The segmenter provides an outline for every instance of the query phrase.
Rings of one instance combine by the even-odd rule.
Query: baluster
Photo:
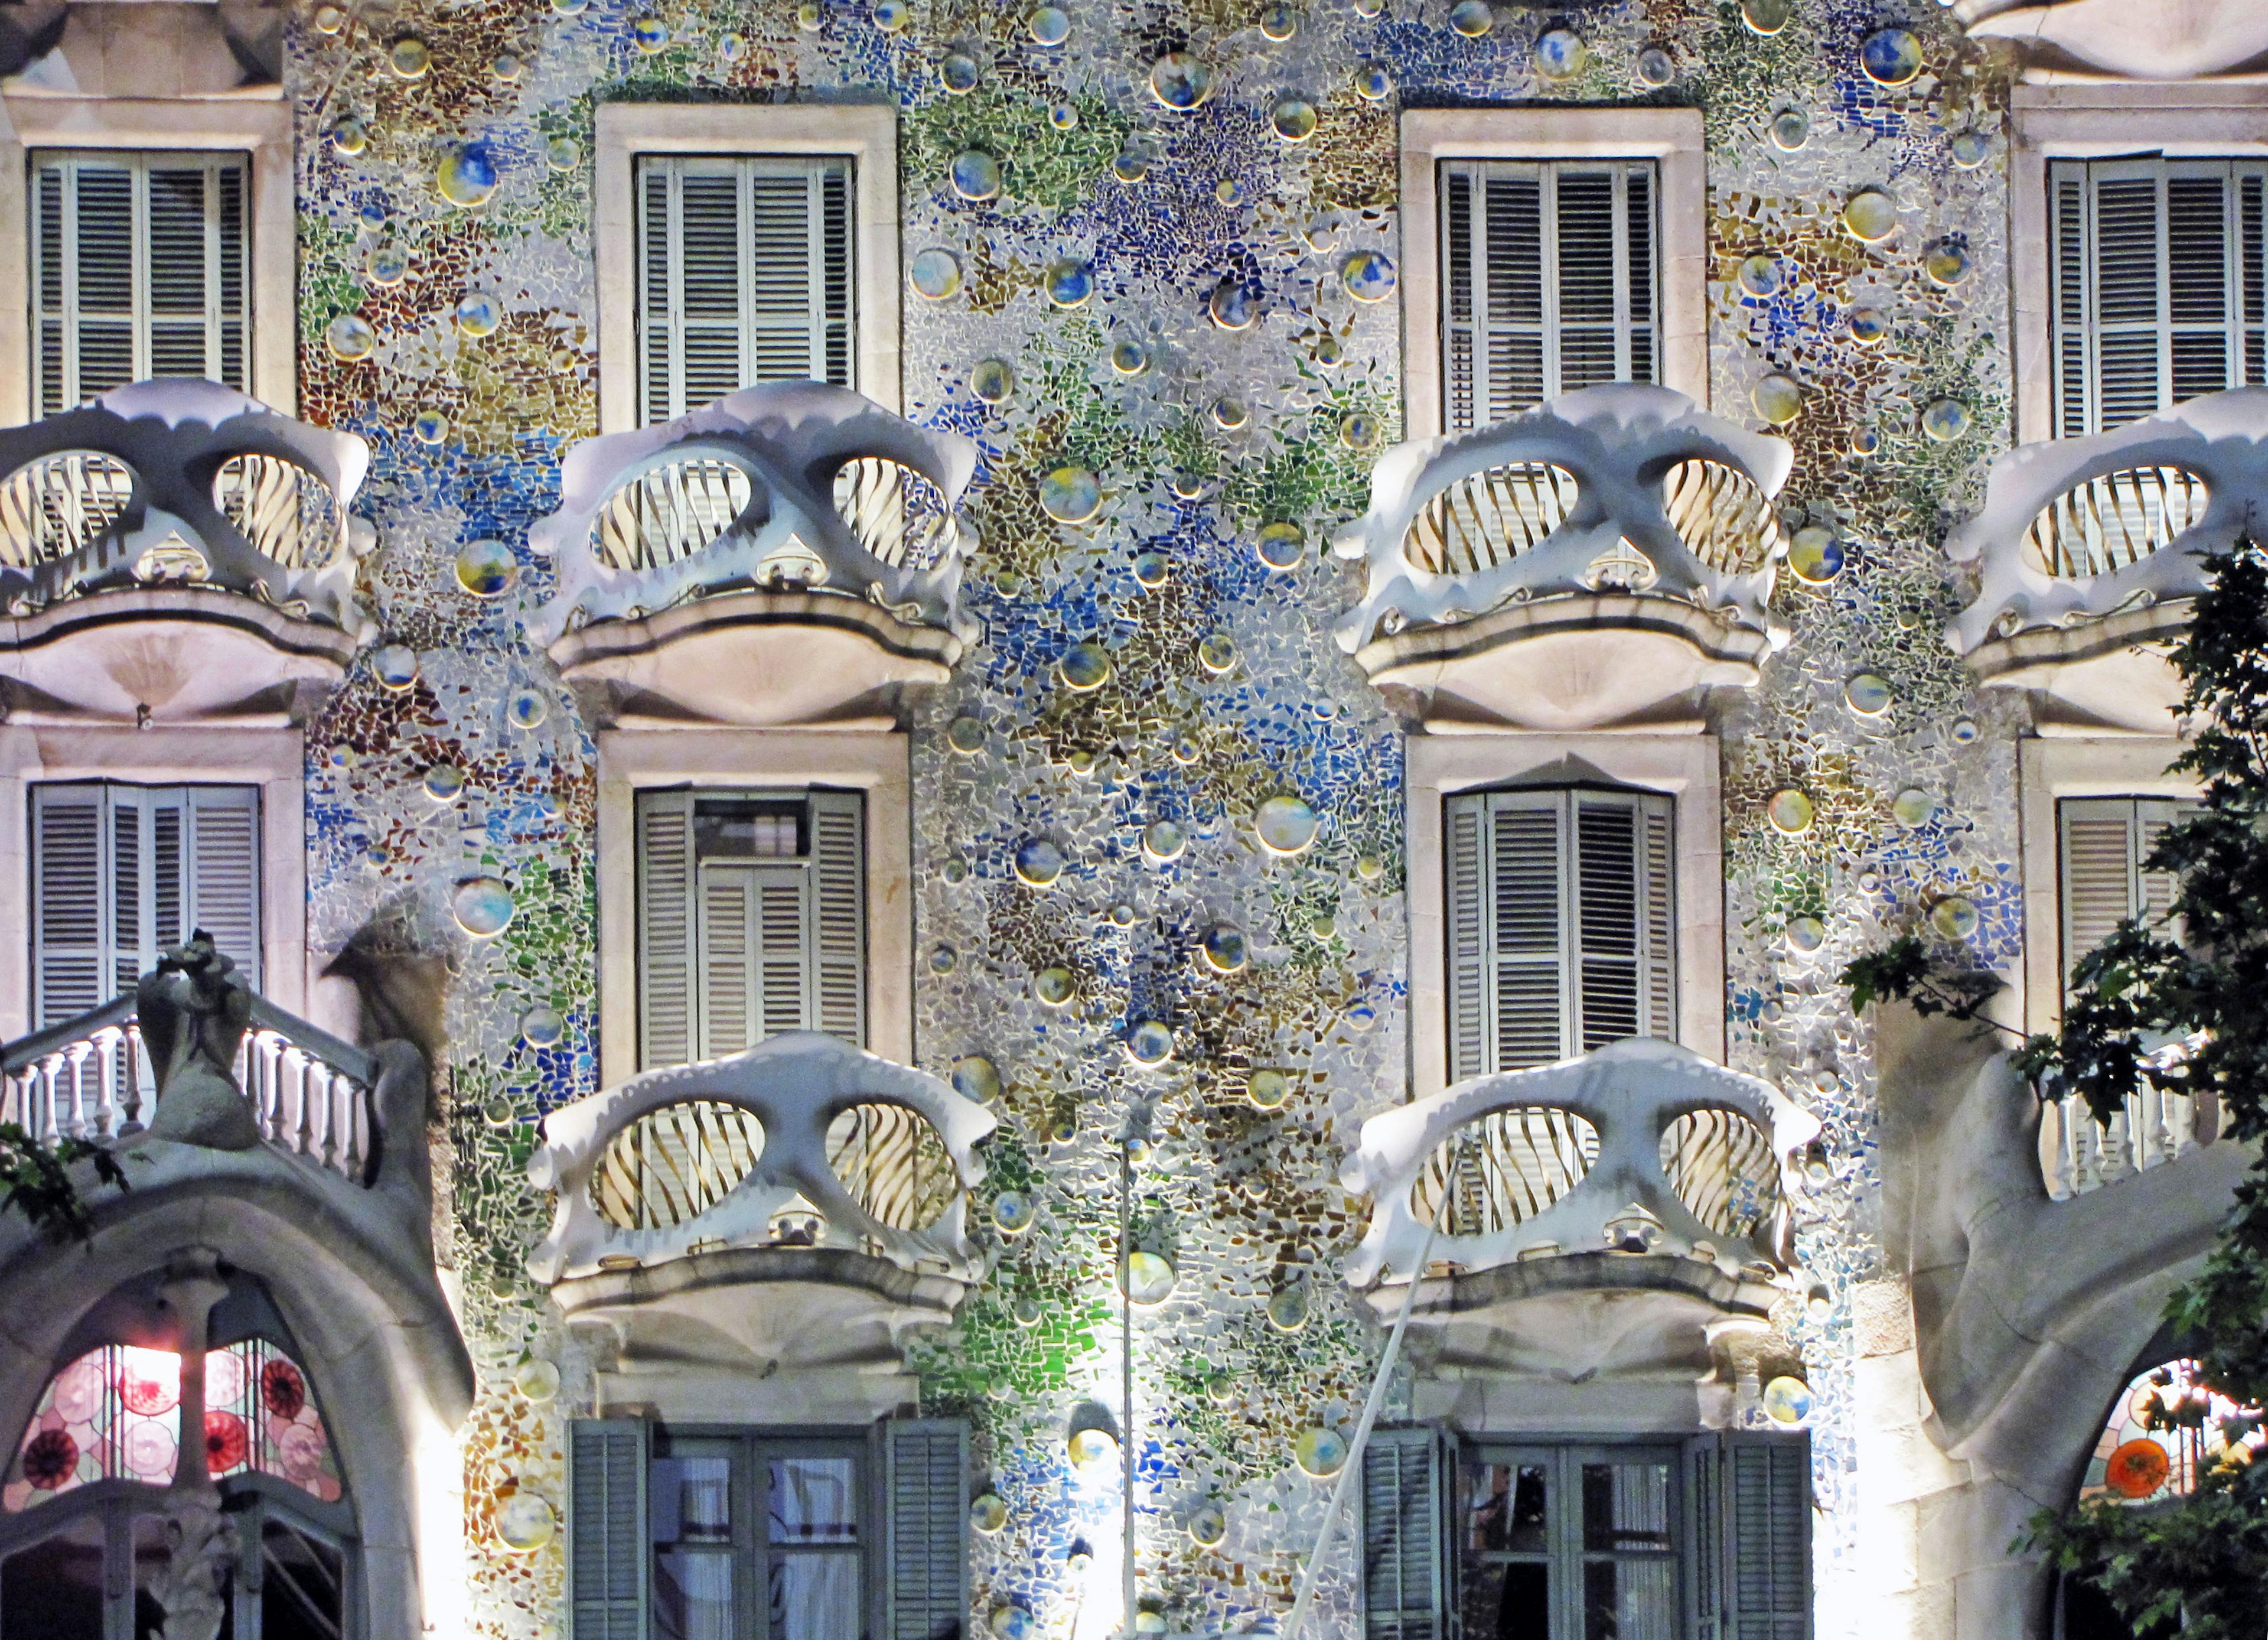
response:
[[[365,1151],[360,1119],[362,1104],[357,1085],[342,1073],[326,1067],[327,1078],[331,1087],[335,1107],[343,1111],[346,1142],[340,1171],[350,1179],[360,1180]]]

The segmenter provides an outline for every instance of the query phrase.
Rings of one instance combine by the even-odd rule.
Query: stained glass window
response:
[[[116,1478],[163,1486],[176,1475],[180,1437],[180,1361],[173,1352],[110,1344],[89,1352],[64,1367],[48,1384],[0,1489],[0,1508],[14,1513],[95,1480]],[[204,1431],[208,1472],[215,1481],[254,1472],[276,1476],[324,1502],[337,1502],[343,1491],[335,1454],[302,1369],[275,1344],[254,1338],[206,1354]]]
[[[2193,1493],[2203,1473],[2236,1446],[2249,1455],[2268,1442],[2257,1411],[2242,1408],[2203,1381],[2197,1361],[2179,1357],[2138,1375],[2119,1396],[2088,1465],[2080,1498],[2103,1498],[2139,1506],[2162,1502]]]

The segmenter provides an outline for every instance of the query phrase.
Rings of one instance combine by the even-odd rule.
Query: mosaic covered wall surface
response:
[[[954,0],[370,4],[300,14],[287,77],[300,111],[302,413],[372,441],[375,596],[388,638],[420,656],[413,687],[383,688],[364,663],[310,731],[311,943],[329,952],[357,938],[447,962],[448,1245],[484,1387],[466,1446],[475,1633],[521,1640],[557,1631],[562,1545],[507,1550],[494,1525],[512,1496],[560,1496],[564,1422],[589,1383],[520,1266],[549,1210],[522,1171],[539,1113],[594,1087],[593,742],[518,618],[549,587],[525,532],[555,501],[562,449],[596,431],[592,109],[600,99],[846,99],[900,107],[904,259],[949,251],[958,277],[904,297],[906,413],[982,444],[970,596],[984,637],[915,717],[917,1057],[940,1075],[976,1055],[998,1067],[1003,1121],[986,1189],[1034,1195],[1037,1222],[998,1245],[991,1280],[918,1356],[925,1409],[966,1412],[1007,1523],[978,1542],[977,1610],[1012,1601],[1057,1624],[1072,1539],[1115,1556],[1116,1497],[1070,1479],[1060,1437],[1070,1404],[1116,1393],[1119,1141],[1135,1134],[1133,1241],[1174,1267],[1174,1294],[1134,1323],[1142,1594],[1173,1630],[1238,1629],[1286,1604],[1325,1496],[1293,1461],[1302,1431],[1347,1423],[1366,1390],[1377,1344],[1335,1278],[1363,1219],[1335,1177],[1359,1121],[1406,1093],[1400,731],[1329,632],[1359,573],[1319,550],[1365,504],[1370,454],[1399,436],[1399,307],[1344,277],[1351,252],[1399,255],[1395,129],[1402,107],[1557,100],[1698,106],[1708,130],[1712,389],[1717,410],[1759,427],[1782,377],[1801,388],[1785,512],[1836,532],[1841,573],[1778,595],[1795,639],[1725,723],[1730,1060],[1777,1081],[1823,1117],[1831,1174],[1799,1236],[1802,1282],[1775,1319],[1804,1356],[1811,1385],[1825,1627],[1855,1574],[1850,1294],[1880,1268],[1867,1045],[1829,982],[1843,957],[1952,892],[1975,904],[1980,957],[2010,964],[2018,940],[2011,728],[1992,719],[1936,634],[1961,598],[1937,545],[2007,433],[2001,71],[1934,10],[1797,1],[1792,11],[1642,0],[1557,16],[1424,0],[1180,0],[1049,8]],[[1035,504],[1038,478],[1067,460],[1101,475],[1107,501],[1090,526],[1053,524]],[[1278,856],[1254,837],[1256,806],[1289,794],[1322,818],[1312,849]],[[510,885],[510,926],[472,940],[451,915],[455,884],[484,875]],[[1915,30],[1925,66],[1895,89],[1864,71],[1861,41],[1892,25]],[[1210,95],[1178,112],[1152,90],[1152,64],[1178,52],[1210,70]],[[1016,880],[1015,849],[1043,836],[1069,863],[1044,894]],[[949,172],[969,149],[999,161],[997,198],[961,198]],[[1819,819],[1800,837],[1761,823],[1772,792],[1808,792]],[[1866,188],[1886,194],[1895,229],[1867,243],[1839,214]],[[1121,1046],[1143,1021],[1173,1030],[1172,1060],[1144,1069]],[[1070,689],[1057,663],[1079,644],[1108,657],[1101,687]],[[1274,568],[1256,550],[1269,523],[1300,527],[1299,562]],[[1889,680],[1889,710],[1859,716],[1845,685],[1859,670]],[[1201,955],[1214,929],[1241,931],[1249,960],[1225,973]],[[1239,330],[1208,315],[1225,278],[1258,313]],[[1354,1595],[1344,1576],[1324,1585],[1324,1627],[1344,1632]],[[1142,847],[1159,821],[1187,838],[1170,862]],[[1069,971],[1068,1005],[1037,1001],[1035,974]],[[1226,1517],[1217,1547],[1185,1529],[1208,1503]],[[1256,1071],[1287,1078],[1271,1109],[1251,1097]]]

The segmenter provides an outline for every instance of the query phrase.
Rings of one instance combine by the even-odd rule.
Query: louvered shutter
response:
[[[191,788],[181,794],[176,811],[186,824],[180,854],[184,912],[179,921],[182,937],[201,929],[211,936],[217,949],[232,957],[253,990],[261,990],[259,821],[256,788]],[[161,863],[167,853],[161,847],[155,851]],[[158,948],[168,942],[160,933]]]
[[[33,787],[32,812],[33,847],[33,1019],[40,1030],[76,1018],[115,994],[109,917],[105,838],[109,816],[100,787]]]
[[[858,793],[815,792],[811,796],[812,862],[815,962],[815,1028],[863,1048],[865,1043],[865,964],[866,908],[863,795]]]
[[[571,1437],[568,1525],[571,1640],[647,1640],[646,1430],[640,1420],[575,1420]]]
[[[1565,793],[1549,790],[1491,794],[1486,918],[1493,1008],[1491,1038],[1495,1053],[1492,1071],[1552,1062],[1567,1055],[1569,923],[1566,886],[1567,838]]]
[[[637,929],[639,980],[639,1062],[642,1069],[689,1063],[695,1057],[696,950],[694,942],[692,794],[682,792],[641,793],[637,799]]]
[[[1445,417],[1456,431],[1519,414],[1558,394],[1604,381],[1655,380],[1658,373],[1656,178],[1652,163],[1451,161],[1440,170]]]
[[[2050,183],[2055,247],[2053,293],[2055,386],[2060,430],[2067,437],[2117,426],[2197,396],[2263,380],[2261,193],[2268,162],[2153,159],[2053,163]]]
[[[645,424],[674,419],[733,391],[762,381],[811,379],[851,386],[852,233],[850,160],[831,158],[649,156],[639,160],[640,374]]]
[[[1697,1640],[1808,1640],[1812,1629],[1810,1450],[1806,1434],[1731,1430],[1699,1436],[1687,1444],[1688,1593]]]
[[[959,1640],[964,1633],[969,1599],[968,1523],[968,1429],[961,1422],[938,1420],[891,1420],[881,1424],[885,1499],[884,1634],[886,1640]]]
[[[1453,1514],[1456,1465],[1453,1440],[1446,1432],[1429,1427],[1374,1429],[1363,1453],[1361,1533],[1363,1612],[1365,1640],[1448,1640],[1455,1615]]]
[[[2171,799],[2122,798],[2064,799],[2058,805],[2063,963],[2066,983],[2072,968],[2129,917],[2162,918],[2170,907],[2176,886],[2172,875],[2142,868],[2167,827],[2194,806]]]
[[[55,413],[121,384],[153,376],[203,376],[243,388],[248,287],[246,160],[239,154],[41,152],[33,161],[36,202],[31,225],[41,412]]]
[[[1489,825],[1485,794],[1463,794],[1449,796],[1445,802],[1446,920],[1450,1082],[1486,1073],[1490,1067],[1489,1038],[1493,1008],[1490,1006],[1484,906],[1483,841]]]

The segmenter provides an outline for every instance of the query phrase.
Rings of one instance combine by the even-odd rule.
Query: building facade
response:
[[[2116,1634],[2018,1546],[2031,1513],[2096,1493],[2146,1505],[2191,1485],[2221,1426],[2161,1308],[2204,1254],[2244,1160],[2201,1101],[2151,1097],[2108,1127],[2021,1086],[1985,1031],[1849,1008],[1842,965],[1905,932],[2001,977],[2005,1031],[2051,1028],[2075,955],[2169,892],[2142,861],[2184,802],[2171,664],[2206,549],[2239,540],[2268,500],[2268,33],[2242,4],[1623,4],[552,0],[20,0],[0,10],[0,1119],[118,1157],[82,1237],[0,1217],[0,1639],[1075,1640],[1123,1634],[1738,1640]]]

